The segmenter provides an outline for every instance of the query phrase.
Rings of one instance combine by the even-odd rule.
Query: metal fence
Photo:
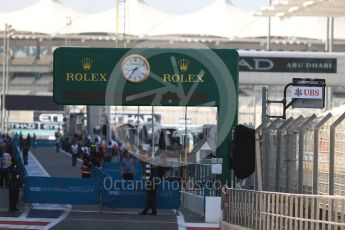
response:
[[[305,194],[316,194],[345,195],[345,113],[336,117],[330,113],[324,116],[316,116],[292,118],[285,120],[279,119],[271,120],[267,120],[256,129],[259,145],[259,159],[256,164],[257,181],[256,186],[257,190],[292,193]]]
[[[251,229],[286,229],[315,230],[338,229],[345,230],[345,196],[332,196],[283,193],[242,190],[226,188],[222,190],[223,221],[229,224],[235,225]]]
[[[345,230],[345,113],[340,116],[334,116],[330,113],[323,116],[317,116],[290,118],[286,120],[277,119],[273,120],[267,120],[256,129],[256,177],[255,190],[241,190],[228,188],[222,189],[223,207],[223,221],[227,224],[253,229],[306,229],[311,230],[338,229]]]

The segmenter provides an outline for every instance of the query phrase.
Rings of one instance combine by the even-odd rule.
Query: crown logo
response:
[[[188,67],[190,62],[186,59],[182,58],[184,59],[179,60],[178,63],[180,71],[183,72],[187,71]]]
[[[88,71],[92,68],[91,67],[93,61],[89,58],[83,58],[81,61],[83,69],[86,71]]]

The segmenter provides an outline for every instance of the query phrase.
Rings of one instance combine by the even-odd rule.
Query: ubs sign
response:
[[[239,62],[239,71],[248,72],[289,72],[312,73],[337,73],[337,59],[333,58],[291,58],[269,57],[240,57]]]

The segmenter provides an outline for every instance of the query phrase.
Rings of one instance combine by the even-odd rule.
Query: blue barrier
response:
[[[40,139],[36,139],[36,146],[41,147],[51,147],[55,146],[55,140]],[[31,146],[33,146],[33,143],[31,143]]]
[[[64,178],[42,177],[35,177],[28,176],[24,178],[25,187],[24,188],[24,199],[23,197],[25,203],[38,203],[61,204],[79,204],[84,205],[99,204],[100,194],[100,189],[99,182],[95,179]]]
[[[88,179],[74,178],[33,177],[27,175],[24,179],[25,186],[24,189],[24,203],[31,203],[69,204],[94,205],[102,203],[103,207],[116,208],[143,208],[146,203],[146,192],[147,182],[140,179],[135,179],[132,181],[125,181],[120,178],[119,163],[105,163],[102,169],[92,168],[92,178]],[[156,201],[158,209],[178,209],[180,201],[180,185],[179,181],[162,181],[157,190],[157,199]],[[137,174],[141,176],[141,164],[136,166]]]
[[[94,179],[67,178],[35,177],[27,176],[23,179],[25,184],[24,191],[24,203],[38,203],[61,204],[95,205],[100,204],[100,193],[102,188],[103,206],[111,208],[143,208],[146,203],[146,198],[145,181],[138,180],[127,182],[122,180],[116,181],[112,180],[112,185],[104,184],[104,180]],[[178,209],[179,205],[180,183],[177,181],[163,181],[157,189],[157,199],[156,201],[158,209]]]

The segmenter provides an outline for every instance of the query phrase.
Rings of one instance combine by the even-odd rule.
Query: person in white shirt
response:
[[[109,148],[111,151],[111,162],[115,162],[119,161],[118,153],[119,147],[117,142],[111,138],[109,142],[108,150]]]
[[[101,137],[100,135],[96,134],[94,140],[94,141],[96,145],[96,151],[98,152],[101,150],[99,148],[102,142]]]
[[[78,143],[75,141],[74,141],[71,146],[72,162],[72,166],[76,166],[77,157],[78,151]]]

